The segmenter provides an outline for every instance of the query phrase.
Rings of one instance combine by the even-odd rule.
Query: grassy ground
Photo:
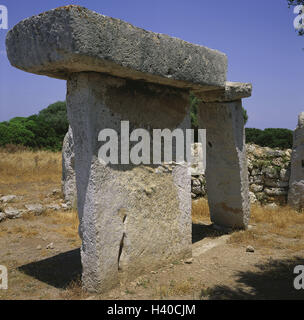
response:
[[[296,212],[286,206],[272,210],[253,205],[249,230],[233,232],[229,235],[223,235],[211,227],[208,204],[205,199],[193,201],[192,211],[193,227],[192,241],[193,245],[194,259],[192,263],[178,261],[140,277],[130,283],[123,283],[118,287],[103,295],[92,295],[82,290],[81,285],[80,240],[77,233],[78,227],[77,213],[73,211],[45,211],[41,216],[27,215],[17,220],[6,220],[0,224],[0,264],[7,266],[9,274],[9,290],[0,290],[0,299],[275,299],[304,298],[303,291],[296,291],[292,285],[294,277],[293,270],[296,265],[300,264],[304,265],[304,214]],[[14,194],[21,197],[10,205],[21,209],[27,203],[58,204],[62,202],[60,192],[52,192],[61,188],[61,154],[48,152],[30,152],[26,150],[13,153],[0,150],[0,195]],[[248,245],[254,246],[255,253],[245,252]]]

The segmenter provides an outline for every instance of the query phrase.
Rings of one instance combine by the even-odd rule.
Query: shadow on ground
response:
[[[18,270],[41,281],[46,283],[57,288],[65,288],[73,281],[79,281],[82,271],[80,252],[80,249],[76,249],[39,261],[30,263],[22,266],[18,268]]]
[[[207,290],[202,290],[202,296],[207,295],[209,299],[216,300],[228,299],[241,300],[247,299],[250,300],[266,300],[271,299],[275,300],[304,299],[304,289],[296,290],[293,283],[297,274],[294,274],[294,267],[298,265],[304,265],[304,258],[296,257],[294,259],[278,260],[274,260],[270,259],[267,263],[254,265],[259,269],[257,272],[240,272],[236,274],[238,284],[236,289],[225,286],[216,286]]]
[[[219,237],[227,233],[223,231],[215,230],[212,224],[208,225],[204,224],[192,224],[192,243],[195,243],[204,239],[205,238],[214,238]]]

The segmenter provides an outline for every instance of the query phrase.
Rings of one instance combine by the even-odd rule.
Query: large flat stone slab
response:
[[[252,93],[252,85],[251,83],[229,82],[227,81],[224,88],[222,89],[205,92],[204,93],[198,96],[205,102],[225,102],[236,101],[241,99],[250,97]]]
[[[102,15],[79,6],[67,6],[51,10],[24,20],[17,24],[13,29],[9,31],[6,39],[7,53],[10,63],[17,68],[32,73],[63,79],[67,79],[70,73],[95,71],[110,74],[114,76],[136,80],[141,80],[183,88],[189,88],[200,91],[217,89],[225,85],[227,69],[227,58],[224,53],[201,46],[192,44],[177,38],[144,30],[123,21]]]

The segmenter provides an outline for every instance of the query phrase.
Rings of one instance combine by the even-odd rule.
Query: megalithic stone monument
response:
[[[206,182],[211,220],[215,225],[233,228],[246,228],[249,222],[250,210],[250,204],[248,186],[248,176],[244,126],[241,98],[251,96],[252,87],[251,84],[234,83],[227,82],[224,91],[212,91],[200,94],[202,101],[200,105],[198,118],[200,128],[206,128]]]
[[[290,206],[299,211],[304,209],[304,111],[298,115],[298,124],[294,132],[293,137],[293,146],[291,160],[291,174],[289,182],[288,203]]]
[[[190,91],[202,97],[215,95],[215,99],[201,106],[202,123],[212,132],[212,144],[222,143],[222,152],[216,156],[216,164],[210,166],[210,185],[216,192],[215,179],[221,181],[217,195],[221,211],[212,199],[211,211],[215,210],[213,221],[218,224],[246,228],[249,215],[248,182],[245,176],[244,145],[240,100],[244,93],[237,83],[233,88],[234,95],[226,101],[214,102],[218,96],[225,99],[232,85],[226,85],[227,59],[223,53],[178,39],[140,29],[120,20],[107,17],[78,6],[67,6],[55,9],[24,20],[8,32],[6,44],[8,57],[12,65],[27,72],[67,80],[67,105],[69,122],[73,131],[78,209],[82,242],[81,255],[83,270],[82,280],[84,287],[91,291],[105,291],[121,281],[129,280],[142,273],[174,260],[191,256],[191,212],[190,177],[186,164],[177,164],[170,170],[162,170],[151,164],[102,163],[98,158],[100,147],[99,134],[101,130],[108,129],[118,133],[119,141],[129,133],[121,131],[121,121],[129,121],[130,130],[141,128],[149,130],[156,129],[185,130],[190,128],[189,96]],[[133,147],[123,144],[119,147],[119,156],[126,149]],[[224,139],[219,138],[218,126],[223,128]],[[233,183],[223,179],[223,174],[228,174]],[[211,152],[207,160],[213,161]],[[220,214],[230,213],[222,219]]]

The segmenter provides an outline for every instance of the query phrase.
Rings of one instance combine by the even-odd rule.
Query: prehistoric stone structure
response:
[[[70,127],[64,139],[63,145],[62,156],[62,191],[65,201],[70,204],[70,207],[77,208],[77,195],[76,182],[75,163],[75,159],[74,144],[72,128]]]
[[[297,210],[301,210],[304,209],[304,112],[301,112],[298,118],[298,124],[294,132],[293,139],[293,146],[291,160],[291,174],[289,183],[288,204]]]
[[[212,219],[215,224],[237,228],[246,228],[249,216],[248,181],[245,154],[241,98],[251,94],[251,85],[226,83],[227,59],[223,53],[167,36],[139,29],[125,22],[98,14],[78,6],[67,6],[58,8],[24,20],[7,33],[7,56],[13,66],[28,72],[67,80],[67,100],[68,116],[74,138],[78,209],[82,242],[81,254],[84,286],[91,291],[105,290],[124,280],[168,262],[191,255],[191,210],[190,177],[187,163],[176,165],[167,171],[159,170],[156,165],[104,164],[98,160],[98,155],[101,144],[98,140],[100,131],[106,128],[118,133],[118,138],[125,138],[126,133],[121,131],[121,121],[126,120],[130,121],[130,130],[141,128],[149,130],[156,129],[190,129],[189,95],[190,91],[204,99],[200,111],[201,127],[207,129],[208,152],[207,157],[207,183],[211,193],[210,202]],[[122,143],[119,154],[125,149],[129,150],[133,146]]]
[[[199,128],[206,128],[206,179],[211,220],[216,225],[235,228],[243,228],[248,225],[250,210],[250,206],[248,186],[248,179],[244,122],[241,98],[251,96],[251,84],[245,84],[227,82],[224,90],[206,92],[198,94],[202,100],[199,110]]]

